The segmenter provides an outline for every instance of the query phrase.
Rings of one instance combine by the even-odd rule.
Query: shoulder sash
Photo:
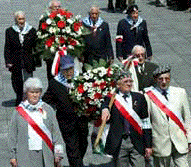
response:
[[[27,121],[36,132],[44,141],[53,152],[54,148],[53,144],[51,140],[48,136],[39,126],[29,115],[23,108],[24,107],[19,106],[17,107],[16,108],[16,109],[21,116]]]
[[[161,110],[162,111],[174,121],[180,128],[184,133],[186,136],[186,129],[185,129],[183,124],[180,120],[175,114],[174,112],[170,110],[170,108],[161,101],[157,95],[157,94],[154,87],[149,88],[145,89],[145,91],[148,96]],[[165,101],[165,98],[164,99]]]
[[[116,94],[114,102],[115,105],[120,112],[123,117],[130,123],[137,132],[141,135],[143,134],[142,126],[142,122],[140,118],[136,112],[131,108],[129,108],[127,104],[123,98],[117,94]]]

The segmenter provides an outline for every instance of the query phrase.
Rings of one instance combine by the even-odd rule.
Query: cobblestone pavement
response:
[[[140,15],[147,20],[148,29],[154,57],[153,61],[160,64],[167,62],[172,65],[172,83],[174,86],[178,86],[186,88],[189,98],[190,103],[191,101],[191,50],[190,52],[191,44],[191,14],[183,11],[176,11],[167,7],[163,7],[157,8],[152,0],[136,0],[140,10]],[[13,13],[18,10],[26,11],[27,17],[27,21],[36,28],[37,28],[40,15],[44,12],[48,4],[49,0],[32,0],[28,1],[24,0],[0,0],[0,11],[1,15],[0,24],[0,75],[0,140],[0,166],[5,167],[9,167],[9,158],[7,144],[7,136],[8,126],[14,103],[15,95],[11,86],[10,74],[8,70],[5,68],[3,55],[4,45],[5,28],[11,26],[13,22]],[[62,3],[64,7],[73,12],[75,15],[79,14],[85,17],[88,13],[90,6],[94,4],[101,8],[101,17],[105,19],[109,24],[111,33],[113,47],[115,48],[114,38],[115,38],[118,21],[126,16],[125,14],[117,13],[107,13],[107,0],[63,0]],[[112,166],[109,158],[91,154],[91,145],[90,143],[84,160],[85,166]],[[47,86],[45,66],[43,62],[43,66],[35,71],[34,76],[41,78],[46,88]],[[67,158],[65,157],[62,162],[64,166],[68,166]],[[90,123],[90,134],[92,127]]]

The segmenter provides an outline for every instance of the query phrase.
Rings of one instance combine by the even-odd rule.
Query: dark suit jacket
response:
[[[152,55],[152,51],[148,35],[147,27],[145,19],[137,28],[136,30],[137,32],[135,37],[134,32],[133,30],[130,30],[131,26],[127,21],[126,19],[122,19],[118,24],[117,33],[117,35],[122,35],[123,37],[122,44],[121,42],[117,42],[116,45],[116,51],[117,57],[122,57],[126,59],[129,54],[131,54],[131,52],[134,46],[138,44],[138,45],[142,45],[142,46],[146,47],[147,57],[153,56]]]
[[[75,127],[76,129],[76,124],[78,119],[77,115],[76,115],[74,110],[74,106],[71,99],[69,97],[67,88],[65,86],[54,79],[50,80],[49,86],[47,90],[43,96],[42,99],[49,104],[56,107],[57,111],[56,115],[59,123],[60,128],[63,133],[66,132],[73,131]]]
[[[142,74],[139,73],[138,68],[136,65],[135,68],[137,76],[139,87],[139,91],[143,91],[144,88],[152,86],[156,86],[154,85],[156,84],[153,77],[153,73],[156,69],[157,67],[158,69],[158,65],[150,62],[145,62],[145,64],[144,73]]]
[[[111,109],[110,128],[106,141],[105,152],[116,157],[117,157],[119,153],[122,140],[122,136],[124,131],[124,118],[120,113],[114,104]],[[143,129],[144,133],[141,137],[136,130],[134,130],[132,126],[130,126],[130,135],[131,141],[135,148],[140,154],[144,154],[145,148],[149,148],[153,147],[151,146],[152,138],[151,129]],[[144,95],[135,92],[131,92],[133,105],[133,108],[142,120],[143,119],[148,117],[147,107],[147,103],[145,99]],[[108,108],[108,103],[109,105],[110,98],[106,97],[106,100],[103,105],[102,108]]]
[[[96,35],[92,34],[86,35],[84,38],[86,46],[85,49],[84,54],[85,62],[91,63],[93,59],[98,60],[101,58],[105,59],[106,60],[110,58],[113,58],[113,50],[111,42],[110,32],[109,28],[108,23],[104,22],[97,28],[97,30],[95,34]],[[84,24],[84,26],[90,29],[92,29],[91,28]]]
[[[23,47],[20,43],[19,38],[19,33],[15,31],[11,26],[10,28],[6,29],[5,43],[4,52],[5,63],[8,64],[12,64],[17,67],[20,68],[24,68],[29,72],[31,72],[35,70],[35,64],[34,57],[32,54],[32,50],[35,49],[36,43],[36,31],[33,27],[26,35],[25,33],[24,38]],[[21,63],[21,61],[22,59],[24,63],[24,67]]]

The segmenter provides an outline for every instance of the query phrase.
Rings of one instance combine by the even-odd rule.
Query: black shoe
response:
[[[107,11],[111,13],[115,13],[115,9],[113,8],[108,8]]]

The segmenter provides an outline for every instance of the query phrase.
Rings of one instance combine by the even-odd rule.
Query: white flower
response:
[[[74,21],[71,19],[67,19],[67,22],[71,24],[73,24]]]
[[[78,36],[82,35],[82,32],[81,27],[77,32]]]
[[[77,100],[81,100],[81,96],[77,96]]]
[[[51,28],[50,26],[49,31],[51,34],[56,32],[56,28],[52,27]]]
[[[41,32],[39,31],[37,31],[37,36],[41,36]]]
[[[52,45],[50,48],[51,53],[55,53],[56,51],[54,47]]]
[[[65,33],[66,31],[66,29],[62,29],[62,33]]]
[[[40,18],[40,20],[44,18],[44,15],[41,15]]]
[[[66,27],[65,28],[66,33],[68,33],[68,35],[71,31],[70,27],[68,26]]]
[[[78,21],[81,17],[81,15],[76,15],[77,16],[75,17]]]
[[[50,21],[52,20],[48,18],[46,21],[47,24],[50,25],[52,21]]]
[[[68,45],[68,49],[74,50],[74,46],[70,45]]]
[[[97,69],[93,69],[93,72],[96,73],[99,71]]]

